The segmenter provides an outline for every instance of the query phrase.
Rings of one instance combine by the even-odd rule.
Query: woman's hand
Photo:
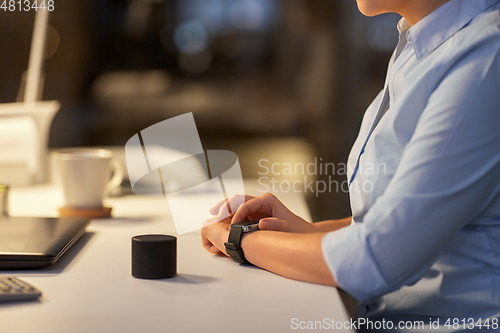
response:
[[[232,197],[227,204],[225,200],[220,202],[210,210],[216,220],[221,220],[202,228],[202,244],[210,253],[227,255],[224,244],[228,239],[230,224],[246,220],[260,220],[259,227],[264,230],[243,234],[241,242],[241,246],[245,253],[246,259],[257,266],[289,278],[323,284],[337,286],[335,281],[323,257],[321,243],[325,233],[291,212],[274,195],[266,194],[260,197],[245,196],[246,202],[242,203],[242,197],[235,199],[239,207],[231,203]],[[227,216],[229,206],[237,209],[233,216]],[[266,230],[289,231],[287,232],[271,232]],[[338,224],[343,221],[330,221],[334,224]]]
[[[208,226],[201,229],[201,234],[203,247],[213,254],[222,254],[227,255],[224,244],[228,239],[231,218],[227,218],[219,222],[214,223]]]
[[[227,211],[227,206],[238,208],[232,217],[232,223],[248,220],[254,220],[259,221],[259,229],[264,230],[279,231],[299,233],[307,233],[316,231],[313,225],[293,213],[278,199],[269,192],[259,197],[247,196],[244,197],[240,195],[234,196],[229,199],[229,203],[222,201],[215,205],[210,211],[213,215],[217,215],[217,217],[224,218]]]

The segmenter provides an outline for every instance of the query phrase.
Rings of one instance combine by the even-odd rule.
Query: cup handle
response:
[[[114,157],[112,161],[113,171],[113,175],[106,185],[106,193],[112,193],[113,190],[120,186],[121,182],[123,181],[124,175],[124,168],[122,163],[119,159],[115,158]]]

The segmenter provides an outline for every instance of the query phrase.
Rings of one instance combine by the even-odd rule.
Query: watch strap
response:
[[[231,226],[230,231],[228,238],[228,243],[232,243],[233,244],[238,248],[240,248],[241,238],[243,233],[243,229],[239,227],[232,227]]]
[[[242,228],[235,228],[231,227],[228,239],[228,242],[224,243],[226,250],[227,254],[234,260],[239,263],[243,264],[252,265],[244,256],[243,250],[240,245],[241,243],[241,239],[243,232]]]

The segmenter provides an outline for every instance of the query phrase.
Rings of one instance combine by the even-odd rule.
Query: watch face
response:
[[[248,232],[252,231],[259,230],[259,221],[241,221],[243,222],[239,222],[232,224],[231,223],[231,228],[241,228],[243,232]]]
[[[241,226],[245,226],[250,225],[257,224],[260,222],[258,221],[243,221],[235,223],[234,222],[231,226],[237,227]]]

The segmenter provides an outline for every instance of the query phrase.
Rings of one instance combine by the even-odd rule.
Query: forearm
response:
[[[302,234],[282,232],[264,231],[263,230],[244,235],[242,242],[242,248],[245,254],[246,259],[255,265],[280,275],[293,279],[321,284],[336,286],[337,285],[323,257],[321,246],[321,241],[325,233],[314,233]]]
[[[329,220],[318,222],[312,224],[314,232],[320,232],[324,233],[333,231],[347,226],[351,224],[352,217],[346,217],[346,218],[335,220]]]

